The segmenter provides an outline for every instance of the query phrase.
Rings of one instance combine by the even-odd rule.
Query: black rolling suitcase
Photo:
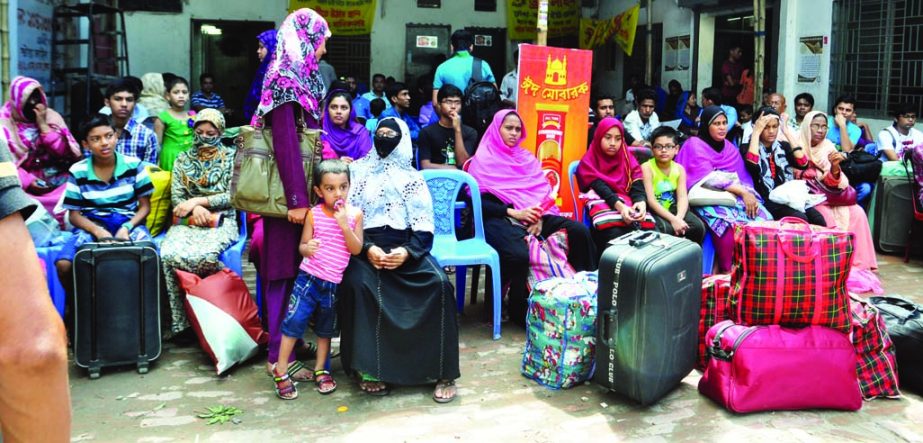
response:
[[[685,239],[648,231],[636,231],[618,238],[603,253],[599,269],[598,314],[595,382],[644,405],[652,404],[674,389],[695,366],[697,348],[697,328],[700,307],[702,272],[702,250],[697,244]]]
[[[909,239],[910,226],[913,221],[913,212],[912,191],[910,182],[905,176],[881,176],[875,188],[875,194],[876,204],[874,217],[875,223],[872,228],[872,233],[875,247],[879,252],[892,254],[903,253]]]
[[[88,243],[79,248],[74,256],[75,296],[74,307],[75,315],[74,338],[75,361],[78,366],[87,368],[91,379],[99,378],[101,367],[135,364],[139,373],[147,373],[149,362],[158,358],[161,352],[160,319],[160,265],[158,253],[151,242],[117,242],[113,243]]]
[[[878,308],[887,328],[888,334],[893,342],[896,355],[900,388],[923,394],[923,305],[916,304],[904,298],[892,296],[873,296],[868,299],[874,306]]]

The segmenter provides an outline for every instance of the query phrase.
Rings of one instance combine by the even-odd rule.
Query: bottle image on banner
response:
[[[536,105],[538,128],[536,140],[536,155],[539,160],[546,179],[552,187],[552,195],[555,196],[556,204],[561,205],[559,192],[561,185],[563,158],[563,153],[566,118],[569,106],[565,105],[547,104],[541,103]]]

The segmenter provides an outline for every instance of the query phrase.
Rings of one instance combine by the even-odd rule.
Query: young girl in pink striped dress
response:
[[[315,323],[314,331],[318,338],[317,358],[313,380],[320,394],[328,394],[336,390],[336,383],[329,371],[325,370],[326,359],[329,353],[331,338],[337,334],[336,325],[335,294],[351,255],[360,254],[363,245],[362,214],[360,209],[346,204],[345,199],[349,192],[349,173],[347,164],[339,160],[324,160],[317,166],[314,176],[314,191],[323,201],[309,210],[306,218],[299,248],[303,259],[281,328],[282,335],[278,363],[272,367],[277,396],[288,401],[297,398],[297,390],[289,375],[288,361],[296,341],[302,337],[313,315]]]

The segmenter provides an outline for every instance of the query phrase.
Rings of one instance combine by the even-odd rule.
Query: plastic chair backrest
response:
[[[918,220],[923,220],[923,202],[920,201],[922,196],[920,189],[920,183],[917,182],[916,178],[919,172],[918,170],[918,166],[913,160],[913,148],[905,150],[903,160],[905,168],[906,169],[909,163],[909,177],[908,177],[911,187],[911,193],[912,207],[914,214],[914,218]]]
[[[429,189],[433,203],[435,231],[434,236],[450,236],[455,240],[455,203],[458,195],[463,186],[467,186],[470,190],[475,230],[475,238],[484,241],[484,237],[480,191],[477,183],[471,175],[463,171],[455,170],[438,170],[429,169],[421,171]]]
[[[568,167],[568,177],[571,193],[571,195],[575,219],[579,221],[583,219],[583,212],[578,204],[576,181],[576,175],[580,160],[573,160]]]

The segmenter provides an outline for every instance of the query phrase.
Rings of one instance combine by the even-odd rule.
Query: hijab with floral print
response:
[[[274,54],[263,81],[260,103],[251,120],[251,125],[261,125],[262,118],[278,106],[290,102],[296,102],[316,121],[320,121],[322,112],[319,103],[324,93],[324,83],[318,67],[318,63],[315,52],[331,34],[326,20],[311,8],[301,8],[290,14],[282,23],[277,34],[277,42]]]

